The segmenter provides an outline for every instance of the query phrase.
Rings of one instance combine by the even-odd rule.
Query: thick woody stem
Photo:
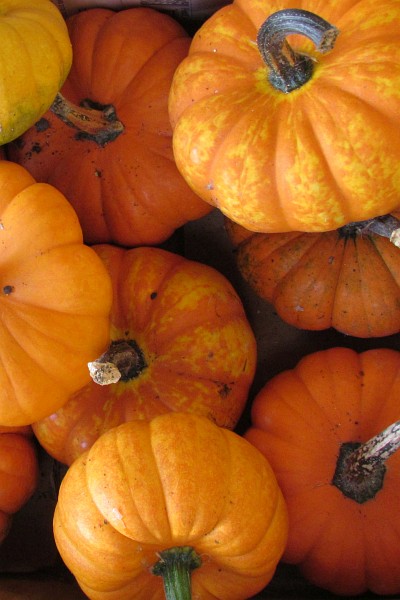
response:
[[[320,17],[311,12],[299,9],[285,9],[276,12],[269,16],[259,29],[257,40],[258,47],[264,61],[270,68],[269,81],[278,90],[288,93],[304,85],[312,76],[314,69],[314,59],[306,55],[295,52],[287,42],[286,37],[290,34],[301,34],[312,40],[320,53],[325,53],[331,50],[339,33],[338,29]]]
[[[75,138],[79,140],[90,140],[96,143],[100,146],[104,146],[108,143],[112,141],[124,131],[124,126],[118,119],[114,106],[110,104],[106,105],[101,105],[90,100],[84,100],[79,106],[69,101],[59,92],[56,97],[51,107],[51,111],[67,125],[77,130]]]
[[[332,482],[343,494],[359,503],[363,503],[373,498],[382,489],[386,470],[385,462],[400,448],[400,421],[397,421],[363,444],[350,442],[342,444],[337,462],[335,473]]]
[[[376,465],[381,465],[385,463],[388,458],[400,448],[400,421],[397,421],[375,436],[357,448],[349,458],[349,468],[355,475],[363,472],[368,473],[372,471]]]

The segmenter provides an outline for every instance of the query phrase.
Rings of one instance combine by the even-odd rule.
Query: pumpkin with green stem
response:
[[[55,540],[62,558],[84,592],[92,600],[187,600],[200,598],[204,600],[244,600],[264,588],[271,580],[284,548],[287,537],[287,515],[285,503],[273,472],[264,456],[241,436],[225,428],[220,428],[205,417],[188,413],[170,412],[148,421],[138,420],[122,424],[103,434],[88,451],[79,457],[69,468],[61,484],[53,525]]]
[[[169,102],[175,160],[186,181],[201,198],[220,209],[226,216],[249,230],[261,232],[324,231],[336,229],[348,223],[367,219],[390,212],[398,206],[400,193],[400,137],[393,132],[400,130],[400,47],[397,40],[400,27],[400,3],[396,0],[384,0],[377,5],[374,0],[286,0],[237,0],[213,14],[195,34],[188,55],[179,66],[173,78]]]

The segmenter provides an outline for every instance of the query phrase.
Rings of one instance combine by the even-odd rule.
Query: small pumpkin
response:
[[[256,294],[273,305],[278,315],[287,323],[298,328],[315,331],[333,328],[345,334],[361,338],[382,337],[400,332],[400,250],[393,241],[393,235],[399,232],[400,222],[393,214],[371,220],[348,224],[334,231],[317,233],[293,232],[269,234],[251,232],[230,220],[225,219],[225,226],[234,249],[234,259],[242,276]]]
[[[81,228],[75,212],[64,196],[52,185],[36,182],[26,169],[10,161],[0,161],[0,243],[1,247],[0,266],[0,350],[0,426],[25,426],[54,412],[68,399],[69,395],[91,380],[86,365],[107,347],[109,339],[109,316],[112,300],[111,282],[106,269],[94,250],[83,244]]]
[[[11,527],[13,515],[23,507],[37,488],[39,476],[39,469],[35,446],[31,437],[23,434],[2,429],[0,436],[0,544],[4,541]]]
[[[384,0],[377,5],[373,0],[324,1],[306,0],[236,0],[211,16],[195,34],[188,54],[176,71],[172,82],[169,104],[175,160],[186,181],[201,198],[220,209],[227,217],[252,231],[273,233],[291,231],[329,231],[350,223],[389,213],[398,206],[400,194],[400,138],[392,133],[400,128],[400,47],[398,43],[400,24],[400,3],[396,0]]]
[[[220,426],[234,428],[244,409],[255,372],[257,357],[256,340],[239,297],[228,280],[215,269],[160,248],[141,247],[127,250],[110,245],[99,245],[93,247],[106,266],[112,280],[114,300],[111,314],[109,351],[91,365],[93,380],[75,394],[56,412],[33,424],[34,431],[42,446],[58,461],[68,464],[90,447],[103,432],[125,421],[136,419],[150,419],[159,414],[171,411],[189,411],[209,417]]]
[[[283,551],[287,535],[287,516],[285,504],[273,472],[263,455],[239,435],[225,428],[220,428],[205,417],[187,413],[169,412],[150,421],[137,420],[122,424],[103,434],[88,451],[79,457],[69,468],[62,482],[54,515],[53,529],[56,543],[63,560],[88,598],[95,600],[156,600],[191,597],[206,600],[243,600],[255,594],[270,582]],[[167,582],[164,596],[163,579]],[[170,580],[171,570],[175,576]]]
[[[304,356],[294,368],[280,373],[267,382],[257,395],[252,406],[252,425],[245,433],[245,438],[264,454],[274,470],[288,506],[289,518],[288,542],[282,560],[297,565],[305,577],[314,584],[339,595],[353,596],[370,591],[382,595],[398,595],[400,591],[400,514],[398,509],[400,500],[400,454],[396,451],[400,446],[400,352],[384,348],[369,350],[359,353],[349,348],[336,347]]]
[[[165,14],[148,8],[133,8],[120,11],[94,8],[75,14],[66,20],[74,54],[74,60],[69,76],[49,111],[31,128],[7,148],[8,157],[28,169],[36,180],[52,184],[66,196],[78,214],[86,244],[113,243],[123,246],[157,245],[165,241],[181,226],[210,212],[211,207],[192,192],[176,167],[172,149],[172,131],[168,114],[168,95],[174,70],[189,51],[190,37],[177,21]]]
[[[0,35],[2,46],[0,66],[2,89],[0,100],[0,144],[6,144],[26,131],[47,111],[65,80],[72,65],[72,48],[65,22],[59,11],[50,0],[17,0],[1,0],[0,5]]]

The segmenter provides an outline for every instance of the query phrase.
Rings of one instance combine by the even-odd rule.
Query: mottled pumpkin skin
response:
[[[383,595],[400,594],[400,514],[398,509],[400,501],[400,452],[389,457],[383,486],[374,498],[360,504],[342,494],[332,481],[341,444],[349,442],[365,442],[400,418],[399,398],[400,392],[400,352],[383,348],[358,353],[352,350],[339,347],[311,354],[302,359],[294,369],[283,372],[267,382],[256,397],[252,407],[252,426],[245,434],[245,438],[256,446],[268,459],[277,477],[288,506],[289,516],[289,537],[283,558],[286,562],[299,565],[302,572],[311,582],[336,594],[351,596],[364,593],[368,590]]]
[[[39,472],[38,462],[35,448],[32,439],[22,433],[8,432],[4,428],[0,434],[0,543],[2,543],[7,535],[12,524],[12,517],[16,512],[20,510],[33,494],[38,484]]]
[[[332,327],[345,334],[360,338],[381,337],[400,332],[400,250],[388,239],[372,233],[361,235],[348,236],[340,231],[316,233],[292,232],[271,234],[251,232],[231,221],[225,220],[226,229],[235,251],[235,260],[242,277],[259,296],[272,304],[281,318],[290,325],[307,330],[324,330]]]
[[[173,73],[188,51],[190,39],[185,30],[171,17],[151,9],[135,8],[117,12],[106,9],[90,9],[72,16],[66,20],[74,52],[73,66],[61,92],[66,99],[77,104],[87,100],[100,106],[112,105],[125,130],[113,140],[100,144],[64,122],[49,109],[40,121],[7,149],[9,158],[24,165],[36,179],[56,186],[69,200],[78,214],[86,243],[113,243],[130,247],[144,244],[157,245],[169,238],[175,230],[188,221],[199,218],[211,210],[210,206],[193,193],[176,167],[172,149],[172,131],[168,114],[168,96]]]
[[[54,536],[62,558],[87,596],[93,600],[161,600],[165,599],[161,577],[153,575],[149,569],[159,560],[157,553],[167,548],[191,545],[202,560],[201,566],[192,572],[192,597],[200,600],[243,600],[256,594],[270,581],[283,551],[287,536],[287,516],[286,507],[272,470],[262,454],[240,436],[229,430],[216,426],[209,419],[188,413],[170,413],[156,418],[150,422],[134,421],[123,424],[103,434],[90,450],[77,459],[69,469],[62,482],[54,517]]]
[[[99,245],[94,248],[105,264],[113,281],[114,297],[110,334],[111,340],[134,341],[140,349],[146,366],[132,378],[105,386],[99,385],[93,381],[73,395],[59,411],[33,425],[36,436],[49,453],[59,461],[69,464],[92,444],[106,430],[125,421],[136,419],[150,419],[159,414],[171,411],[188,411],[207,416],[221,426],[233,428],[243,412],[255,371],[257,357],[256,340],[239,297],[227,279],[215,269],[159,248],[144,247],[127,250],[108,245]]]
[[[0,4],[0,38],[2,42],[2,52],[0,66],[0,76],[2,83],[2,92],[0,98],[0,145],[9,142],[26,131],[47,111],[65,80],[72,65],[72,48],[65,22],[60,12],[50,0],[2,0]]]
[[[59,409],[72,393],[90,381],[87,362],[96,358],[107,346],[109,339],[109,317],[112,301],[111,281],[104,265],[93,249],[83,244],[81,228],[76,214],[67,200],[58,190],[49,184],[39,183],[20,165],[4,160],[0,162],[0,341],[2,350],[0,364],[0,425],[9,427],[29,425]]]
[[[196,32],[188,55],[174,75],[169,101],[175,159],[182,174],[199,196],[220,209],[229,218],[250,230],[259,232],[326,231],[335,229],[349,222],[361,220],[390,212],[400,203],[400,137],[392,133],[400,128],[400,47],[397,40],[400,27],[400,3],[396,0],[384,0],[377,6],[375,0],[236,0],[218,11]],[[276,11],[287,8],[297,8],[315,12],[340,30],[333,50],[326,54],[319,54],[311,42],[302,36],[291,36],[290,43],[294,49],[316,59],[312,78],[299,89],[287,94],[275,90],[267,79],[268,72],[256,44],[257,31],[266,18]]]

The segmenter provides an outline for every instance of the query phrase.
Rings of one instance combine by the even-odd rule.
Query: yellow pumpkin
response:
[[[50,0],[0,0],[0,30],[1,48],[0,71],[1,88],[0,101],[0,144],[5,144],[22,134],[42,116],[50,106],[66,78],[72,65],[72,48],[65,22],[60,12]]]

